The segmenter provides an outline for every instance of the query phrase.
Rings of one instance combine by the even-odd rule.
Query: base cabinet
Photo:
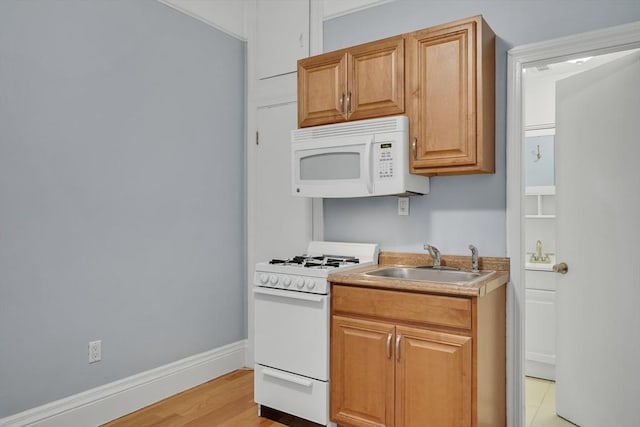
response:
[[[555,381],[556,377],[555,371],[556,359],[556,291],[533,289],[525,289],[526,316],[525,347],[525,375]],[[550,275],[553,273],[543,272],[528,272],[524,273],[536,273]]]
[[[400,427],[423,426],[453,427],[506,426],[505,392],[505,289],[499,289],[484,297],[485,301],[478,303],[478,298],[449,297],[388,290],[362,288],[333,284],[332,289],[330,400],[330,419],[342,427]],[[479,308],[484,306],[491,312],[481,315]],[[478,376],[479,367],[485,368],[485,372]],[[451,328],[451,324],[470,327]],[[478,404],[480,393],[483,403]]]

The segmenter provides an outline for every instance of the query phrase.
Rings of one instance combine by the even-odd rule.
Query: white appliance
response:
[[[262,416],[266,408],[272,409],[323,425],[333,425],[329,420],[329,349],[330,301],[327,277],[329,273],[377,263],[379,248],[377,244],[370,244],[311,241],[305,254],[284,260],[277,259],[256,264],[254,279],[255,341],[255,373],[254,396],[259,406],[259,412]]]
[[[396,195],[427,194],[429,190],[429,178],[409,173],[409,125],[407,115],[386,117],[298,129],[291,132],[292,192],[294,196],[333,198]]]

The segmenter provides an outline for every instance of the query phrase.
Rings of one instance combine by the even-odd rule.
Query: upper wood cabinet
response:
[[[430,28],[405,35],[407,52],[406,65],[407,112],[410,119],[410,164],[412,173],[428,175],[495,173],[495,35],[480,15],[472,18]]]
[[[409,118],[410,173],[425,175],[453,175],[495,172],[495,34],[480,15],[410,33],[304,59],[298,61],[298,126],[303,127],[398,114],[407,114]]]
[[[298,61],[298,126],[303,127],[405,113],[404,96],[404,37],[398,36],[304,59]]]

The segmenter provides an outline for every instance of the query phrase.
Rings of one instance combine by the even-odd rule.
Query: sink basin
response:
[[[384,268],[365,273],[366,275],[401,279],[407,280],[433,282],[460,285],[467,285],[491,274],[493,271],[481,271],[477,273],[454,270],[423,269],[417,268],[390,267]]]

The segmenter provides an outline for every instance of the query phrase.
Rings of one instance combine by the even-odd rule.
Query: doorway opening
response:
[[[525,265],[523,281],[525,285],[525,329],[526,425],[532,427],[569,426],[575,425],[557,415],[556,400],[556,311],[562,308],[556,302],[557,275],[553,270],[556,260],[556,194],[555,177],[556,167],[563,167],[555,164],[556,95],[556,83],[599,67],[634,52],[634,49],[617,52],[563,61],[523,68],[522,84],[523,88],[524,140],[522,162],[525,170],[524,189],[525,202],[523,225],[524,229]]]
[[[562,250],[558,248],[555,238],[556,207],[555,172],[563,165],[555,163],[554,143],[533,140],[526,144],[528,138],[543,136],[535,133],[541,131],[553,136],[556,123],[555,116],[544,118],[550,111],[543,111],[534,124],[529,119],[536,118],[536,113],[526,111],[528,102],[543,92],[527,95],[527,86],[533,87],[534,76],[540,76],[556,67],[587,65],[592,60],[599,61],[609,54],[636,49],[640,46],[640,22],[613,28],[512,49],[509,53],[507,143],[507,245],[512,267],[509,319],[509,368],[511,376],[509,383],[509,425],[545,426],[563,425],[555,419],[543,424],[544,415],[535,421],[544,401],[554,401],[552,383],[538,383],[538,407],[528,400],[527,395],[535,395],[535,386],[527,388],[525,379],[528,372],[533,377],[549,377],[554,380],[555,367],[540,370],[532,369],[529,362],[544,366],[553,364],[553,347],[544,347],[540,340],[547,338],[547,345],[555,340],[549,338],[554,332],[548,325],[556,322],[549,313],[556,313],[553,298],[542,299],[552,296],[558,275],[544,270],[558,263]],[[536,182],[527,186],[526,166],[528,161],[539,173],[545,161],[552,164],[552,182]],[[547,326],[536,332],[534,323],[529,317],[537,311],[538,317],[545,309]],[[551,278],[541,285],[526,275],[532,275]],[[537,351],[531,348],[531,344],[538,344]]]

